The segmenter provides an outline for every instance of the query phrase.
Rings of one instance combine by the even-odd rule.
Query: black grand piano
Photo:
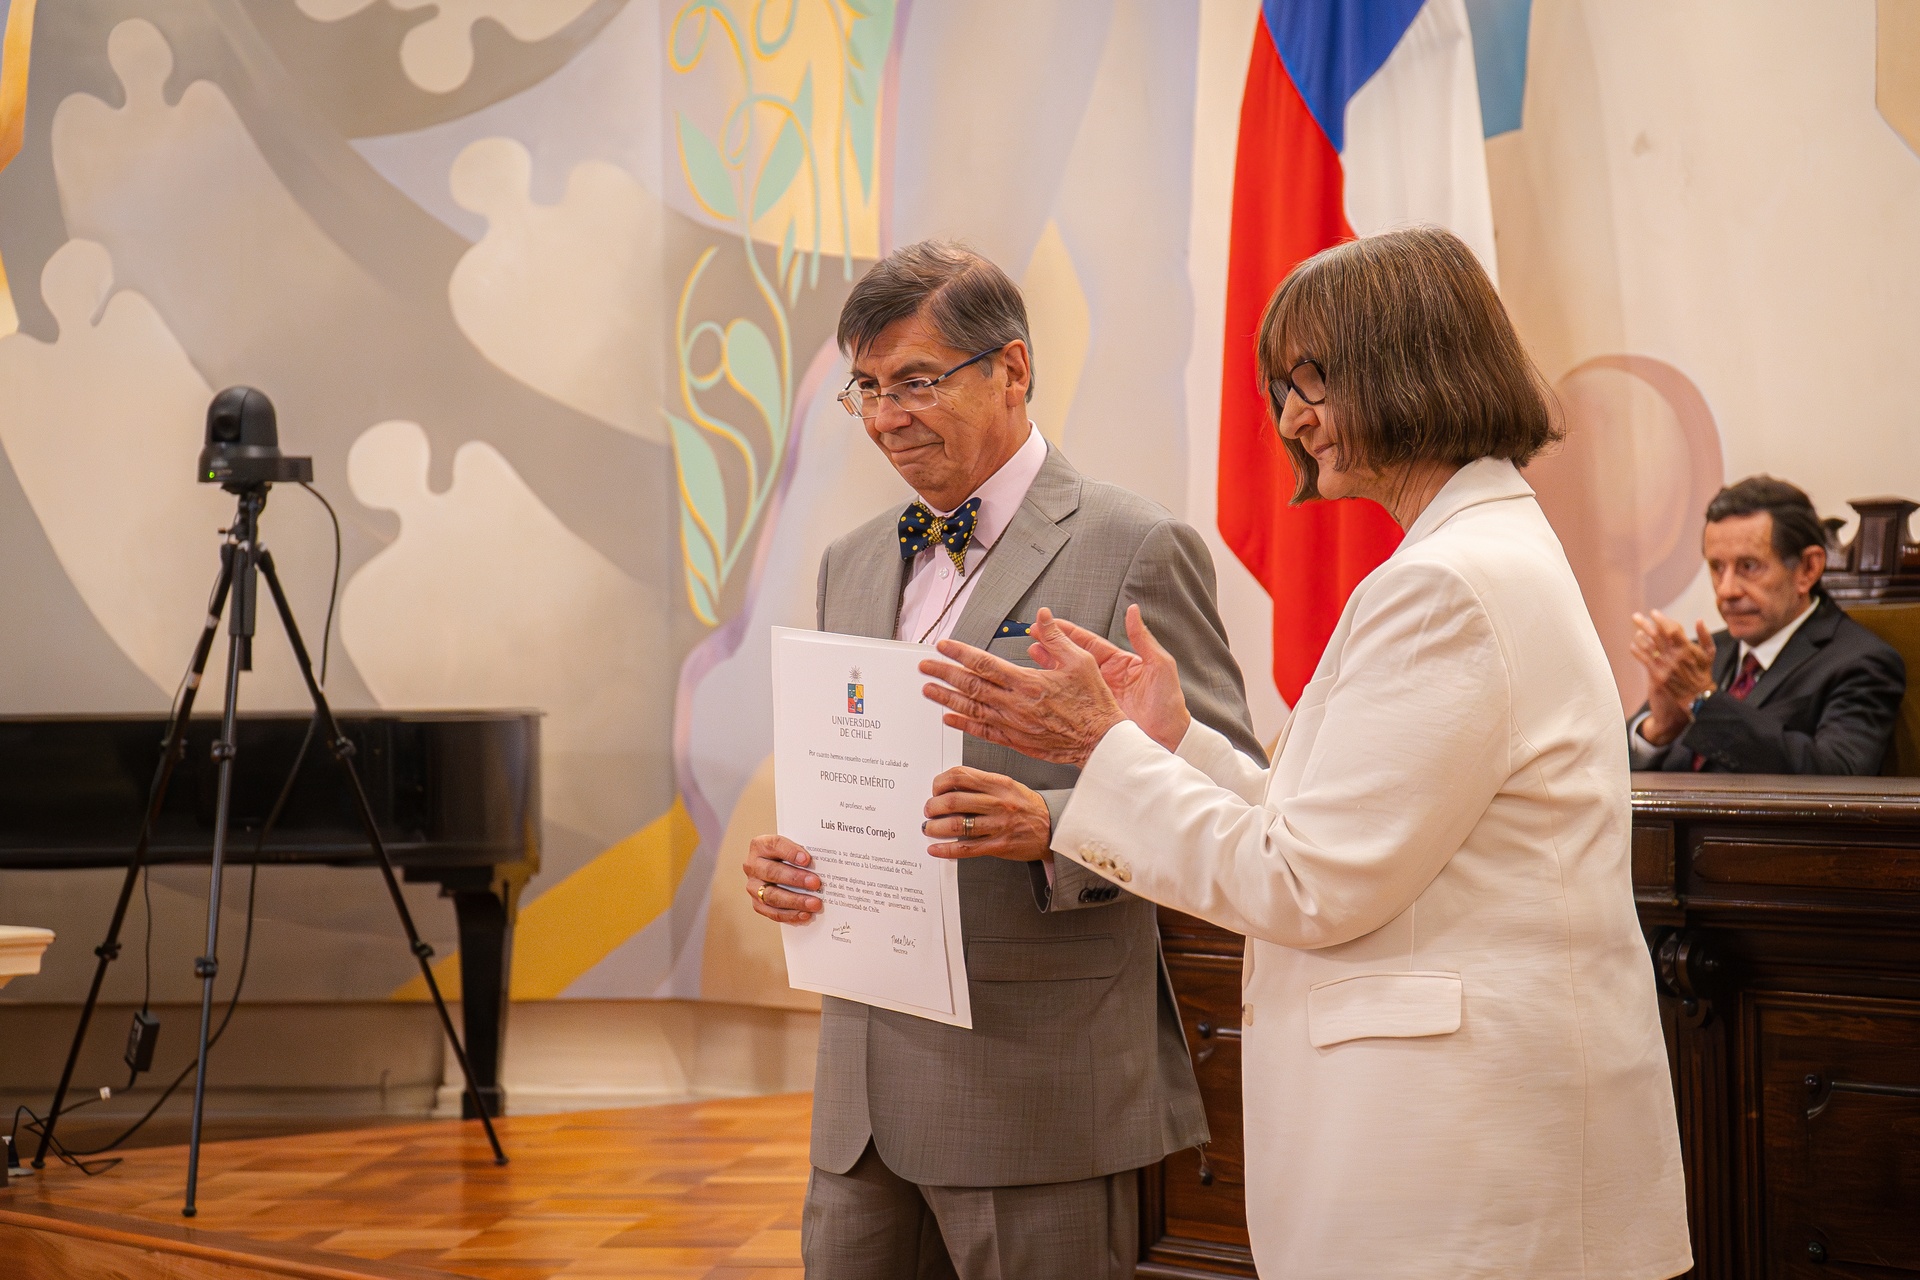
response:
[[[507,1003],[512,930],[519,891],[540,865],[539,713],[530,711],[337,713],[390,855],[406,881],[435,883],[453,900],[458,924],[465,1042],[476,1084],[496,1115],[503,1104],[499,1081]],[[126,867],[138,834],[168,721],[161,715],[0,717],[0,868],[46,870]],[[259,862],[374,867],[344,774],[316,735],[282,815],[259,853]],[[240,714],[228,863],[250,864],[260,832],[308,731],[308,712]],[[210,753],[220,722],[212,716],[191,720],[184,754],[172,781],[147,860],[157,864],[207,863],[211,858],[216,772]],[[395,947],[407,945],[395,922]]]

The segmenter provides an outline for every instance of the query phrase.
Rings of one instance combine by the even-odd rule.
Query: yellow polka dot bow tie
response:
[[[937,516],[922,502],[917,501],[906,508],[899,518],[900,553],[903,559],[910,559],[925,550],[936,545],[943,547],[958,570],[965,572],[965,554],[976,527],[980,499],[974,496],[949,516]]]

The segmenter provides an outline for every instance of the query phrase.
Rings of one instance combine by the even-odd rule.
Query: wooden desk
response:
[[[1633,878],[1639,912],[1653,955],[1678,1104],[1698,1278],[1847,1277],[1851,1280],[1920,1275],[1920,780],[1636,774],[1634,791]],[[1240,938],[1188,917],[1162,911],[1163,940],[1215,1138],[1204,1169],[1193,1151],[1174,1155],[1143,1181],[1142,1277],[1252,1276],[1245,1231],[1238,1027]]]

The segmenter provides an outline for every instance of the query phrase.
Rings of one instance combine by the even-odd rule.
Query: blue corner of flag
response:
[[[1532,0],[1465,0],[1473,47],[1485,138],[1521,129],[1522,121]]]
[[[1344,150],[1344,127],[1347,104],[1358,90],[1383,66],[1427,0],[1262,0],[1262,18],[1270,38],[1290,79],[1336,152]]]

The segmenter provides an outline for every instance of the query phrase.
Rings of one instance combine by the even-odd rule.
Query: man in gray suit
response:
[[[931,855],[956,858],[974,1027],[969,1031],[836,998],[823,999],[803,1248],[808,1276],[824,1280],[960,1277],[964,1280],[1090,1280],[1133,1276],[1138,1251],[1137,1170],[1209,1136],[1192,1068],[1159,952],[1155,907],[1048,849],[1053,824],[1078,774],[969,737],[962,766],[941,775],[926,810]],[[1178,662],[1193,714],[1262,760],[1215,605],[1212,559],[1196,532],[1144,498],[1081,476],[1027,419],[1032,363],[1026,311],[1017,287],[998,267],[961,247],[929,241],[894,252],[854,286],[837,332],[853,370],[841,400],[918,495],[834,542],[820,564],[817,625],[830,632],[928,642],[949,636],[1028,663],[1026,630],[1040,605],[1123,644],[1126,607],[1139,603]],[[743,869],[760,915],[801,927],[821,908],[820,885],[799,845],[769,834],[755,838]]]

